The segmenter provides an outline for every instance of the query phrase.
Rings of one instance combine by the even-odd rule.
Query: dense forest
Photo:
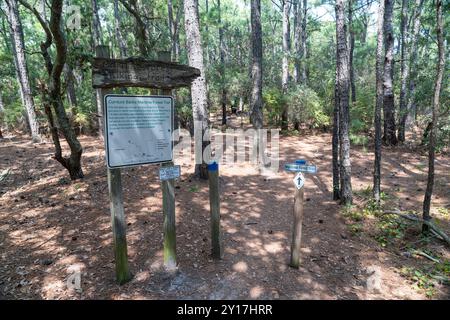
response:
[[[386,151],[392,158],[395,151],[418,150],[428,158],[425,165],[426,185],[420,190],[421,202],[417,218],[424,234],[431,232],[448,242],[449,237],[432,222],[430,211],[436,179],[435,166],[437,156],[448,157],[450,145],[449,24],[450,2],[441,0],[243,0],[0,0],[0,141],[6,141],[8,137],[23,135],[35,145],[51,142],[53,157],[72,181],[81,181],[86,176],[84,136],[95,137],[101,145],[103,132],[101,98],[92,85],[92,60],[106,47],[110,58],[119,59],[139,57],[154,61],[169,55],[170,61],[198,68],[202,74],[189,87],[171,91],[175,104],[175,127],[187,129],[192,135],[199,122],[204,131],[209,125],[225,130],[237,116],[240,128],[279,128],[282,136],[301,140],[313,134],[328,134],[331,153],[326,166],[331,179],[329,200],[337,200],[348,211],[354,201],[356,189],[352,179],[355,174],[351,153],[354,147],[374,156],[367,173],[370,203],[377,211],[386,198],[382,171]],[[119,88],[112,91],[119,94],[162,94],[157,89]],[[209,177],[204,165],[198,165],[195,173],[205,180]],[[402,212],[392,210],[387,213],[403,216]],[[6,174],[5,170],[0,173],[0,183]]]

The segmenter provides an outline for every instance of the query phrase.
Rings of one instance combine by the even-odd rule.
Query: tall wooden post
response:
[[[126,229],[126,225],[123,202],[123,197],[121,179],[121,169],[108,169],[107,175],[110,201],[111,219],[114,244],[114,250],[116,270],[116,279],[119,284],[123,284],[131,280],[132,276],[129,269],[127,252]],[[101,111],[99,123],[101,124],[101,132],[104,132],[103,128],[104,124],[103,118],[104,110],[104,96],[112,91],[109,89],[97,89],[98,104],[99,102]],[[96,51],[97,57],[104,58],[109,58],[109,48],[106,46],[97,46]]]
[[[221,259],[223,254],[222,237],[220,223],[220,205],[219,182],[219,175],[218,164],[214,162],[208,166],[209,187],[211,223],[211,232],[212,254],[213,259]]]
[[[290,266],[299,269],[300,259],[301,238],[302,232],[302,228],[304,205],[304,189],[303,187],[300,189],[295,188],[294,204],[294,208],[293,212],[294,216],[294,221],[292,237]]]
[[[163,226],[164,232],[164,267],[169,271],[174,271],[177,265],[176,258],[176,223],[175,200],[175,196],[174,179],[170,179],[161,182],[163,201],[163,206],[164,222]],[[171,60],[169,51],[160,51],[158,54],[158,60],[168,62]],[[163,89],[162,94],[167,96],[171,96],[172,92],[171,90]],[[163,166],[172,166],[175,164],[171,161],[162,165]]]

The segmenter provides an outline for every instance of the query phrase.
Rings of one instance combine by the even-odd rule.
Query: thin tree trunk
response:
[[[407,81],[408,77],[407,56],[407,27],[408,0],[402,0],[402,4],[401,31],[401,87],[400,96],[399,117],[398,140],[400,142],[405,142],[405,130],[407,114]]]
[[[332,159],[333,181],[333,200],[340,200],[340,177],[339,154],[339,108],[338,83],[339,79],[338,78],[338,73],[336,68],[335,77],[335,96],[333,116],[333,122],[332,145]]]
[[[382,139],[381,116],[383,101],[383,63],[384,33],[384,29],[383,25],[384,21],[384,1],[382,0],[379,5],[378,11],[377,34],[376,64],[376,103],[374,113],[374,125],[375,129],[374,148],[374,152],[375,158],[374,163],[373,186],[373,196],[378,206],[380,204],[381,182],[381,147]]]
[[[300,83],[301,75],[301,53],[302,49],[301,44],[301,37],[302,15],[302,4],[301,0],[295,0],[293,5],[294,17],[294,37],[293,35],[294,41],[294,64],[293,79],[295,83]]]
[[[395,115],[394,96],[393,85],[394,41],[392,18],[393,14],[394,0],[385,0],[384,25],[385,58],[384,63],[384,96],[383,101],[384,123],[384,130],[383,141],[388,145],[396,145],[397,143]]]
[[[92,27],[93,33],[93,45],[94,51],[97,46],[102,45],[102,33],[100,21],[98,11],[98,7],[97,0],[91,0],[92,7],[93,29]]]
[[[351,170],[350,153],[349,126],[349,80],[348,51],[346,38],[345,7],[344,0],[337,0],[335,9],[336,11],[336,41],[337,51],[336,56],[337,78],[337,98],[339,105],[339,132],[340,154],[340,197],[342,204],[347,205],[352,204]]]
[[[283,94],[288,94],[289,76],[289,65],[290,43],[290,22],[289,18],[290,12],[290,4],[287,0],[283,0],[283,17],[282,21],[283,37],[282,45],[283,49],[282,68],[282,88]],[[283,107],[281,121],[281,129],[287,132],[289,123],[288,122],[288,105],[283,103]]]
[[[34,14],[43,28],[46,34],[46,40],[41,45],[41,51],[49,77],[48,86],[48,97],[46,88],[42,90],[45,92],[44,104],[44,108],[48,118],[53,140],[55,147],[55,159],[59,162],[69,171],[70,177],[73,181],[84,177],[81,165],[81,158],[83,150],[70,123],[65,110],[62,98],[61,81],[61,77],[67,57],[67,44],[62,29],[62,19],[63,0],[52,0],[51,5],[51,13],[50,22],[47,24],[38,11],[24,0],[20,0],[21,4],[23,5]],[[62,133],[70,148],[70,157],[63,157],[57,129],[54,123],[53,116],[53,111],[56,117]],[[51,57],[49,53],[49,49],[52,43],[55,45],[55,52],[54,61],[51,61]],[[53,110],[49,109],[51,104]]]
[[[114,9],[115,29],[115,33],[120,52],[120,57],[122,58],[126,58],[127,56],[127,46],[122,34],[121,29],[121,18],[119,10],[118,0],[114,0]]]
[[[66,63],[64,66],[64,72],[66,84],[67,97],[71,111],[72,114],[75,115],[77,114],[77,105],[78,105],[75,87],[75,77],[73,73],[73,71],[69,64]]]
[[[435,150],[437,129],[439,106],[440,108],[440,97],[445,65],[445,54],[443,30],[443,25],[442,0],[436,0],[436,20],[437,28],[438,50],[438,60],[434,91],[432,115],[432,121],[429,144],[429,157],[427,186],[423,206],[423,220],[427,221],[431,220],[430,211],[431,201],[434,183],[434,172]],[[428,224],[423,224],[422,229],[424,233],[428,232],[429,228]]]
[[[119,0],[120,2],[130,14],[134,17],[136,25],[136,35],[135,35],[139,49],[140,55],[145,58],[149,58],[152,46],[154,46],[150,42],[149,34],[148,33],[147,26],[141,15],[142,14],[141,9],[137,0]]]
[[[203,150],[208,146],[208,141],[204,141],[203,137],[209,123],[209,113],[207,105],[207,92],[204,66],[203,59],[203,50],[201,41],[198,8],[198,0],[184,0],[185,24],[189,64],[191,66],[199,69],[202,75],[195,79],[191,86],[192,108],[193,109],[194,129],[196,168],[196,174],[203,179],[207,179],[208,175],[207,166],[203,159]]]
[[[262,48],[262,39],[261,16],[261,4],[260,0],[251,0],[251,20],[252,54],[251,72],[252,86],[250,105],[251,114],[250,119],[255,129],[260,129],[263,127],[262,82],[262,63],[263,59]]]
[[[416,0],[416,5],[414,15],[414,22],[411,41],[409,65],[409,78],[407,92],[407,113],[406,117],[412,113],[414,119],[417,112],[416,108],[415,99],[415,83],[417,76],[417,57],[418,39],[420,28],[420,19],[422,11],[424,0]]]
[[[222,125],[227,125],[227,114],[226,110],[227,100],[226,81],[225,72],[225,57],[226,53],[224,39],[224,31],[221,18],[221,11],[220,0],[217,0],[218,13],[219,35],[220,64],[221,76],[221,94],[222,116]]]
[[[18,78],[18,81],[20,86],[22,98],[26,112],[27,123],[30,129],[32,140],[34,142],[40,142],[41,138],[39,134],[39,126],[36,115],[34,103],[28,72],[27,63],[25,55],[25,49],[22,26],[19,13],[17,0],[6,0],[7,16],[11,33],[12,45]]]
[[[4,106],[2,97],[2,93],[0,90],[0,139],[3,139],[2,126],[3,122],[4,110]]]
[[[302,55],[301,59],[303,60],[302,63],[302,83],[306,85],[308,81],[308,76],[309,72],[306,59],[307,59],[308,55],[307,40],[307,8],[307,0],[303,0],[303,6],[302,27],[302,34],[301,38],[302,44]]]
[[[355,38],[355,34],[353,26],[353,0],[349,0],[348,5],[348,12],[349,34],[349,60],[350,76],[351,98],[352,103],[356,103],[356,88],[355,81],[354,62],[353,64],[354,56]]]

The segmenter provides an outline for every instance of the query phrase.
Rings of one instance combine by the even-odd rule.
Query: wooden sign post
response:
[[[165,162],[165,165],[173,165],[172,161],[158,159],[165,159],[164,155],[168,152],[164,147],[164,143],[158,142],[157,148],[161,154],[155,155],[144,153],[139,146],[133,145],[131,139],[126,146],[132,150],[138,150],[134,156],[140,157],[138,162],[131,164],[132,161],[121,163],[123,156],[114,158],[114,154],[110,154],[108,148],[110,134],[112,142],[121,143],[116,138],[119,133],[125,134],[124,129],[131,123],[122,121],[127,113],[126,106],[136,104],[138,109],[143,105],[150,106],[144,97],[136,97],[135,101],[124,101],[129,96],[107,96],[111,88],[140,87],[166,90],[162,93],[169,95],[171,89],[190,85],[194,79],[200,76],[200,71],[195,68],[170,62],[158,61],[152,61],[140,58],[116,59],[110,59],[108,47],[100,46],[96,48],[97,57],[93,59],[92,68],[93,87],[97,89],[98,100],[104,115],[108,115],[106,102],[107,98],[116,106],[120,105],[120,111],[113,115],[113,128],[109,134],[107,121],[102,121],[105,128],[105,141],[108,157],[108,181],[110,200],[112,226],[114,242],[114,251],[116,267],[116,279],[119,284],[123,284],[129,281],[132,277],[128,264],[126,234],[126,226],[121,179],[121,167],[150,163],[158,163]],[[174,179],[162,181],[164,222],[164,258],[165,266],[169,268],[176,267],[175,206]],[[163,107],[167,105],[167,101],[161,101],[162,105],[153,105],[155,112],[161,112],[160,115],[167,115]],[[141,128],[143,124],[140,118],[130,125]],[[120,163],[113,167],[111,165],[111,160],[115,160]],[[147,130],[155,123],[148,121],[144,126],[148,125]],[[173,109],[171,115],[172,123],[169,131],[173,130]],[[122,154],[127,155],[121,148],[114,149],[121,150]],[[151,111],[146,115],[151,117]],[[164,127],[163,123],[156,124]]]
[[[209,185],[210,204],[211,220],[211,231],[212,253],[212,257],[215,259],[221,259],[223,254],[222,237],[221,229],[220,224],[220,213],[219,178],[219,165],[215,162],[208,165]]]
[[[296,163],[290,164],[285,165],[285,170],[291,172],[297,172],[297,174],[293,181],[295,186],[293,215],[294,217],[292,233],[291,249],[290,266],[297,269],[299,268],[300,262],[301,239],[302,233],[302,226],[304,211],[304,189],[305,179],[302,173],[316,173],[317,171],[316,166],[308,166],[305,160],[297,160]]]

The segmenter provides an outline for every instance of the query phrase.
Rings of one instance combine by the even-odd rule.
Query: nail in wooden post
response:
[[[129,270],[127,252],[126,229],[126,224],[124,212],[121,178],[121,169],[111,169],[107,168],[107,175],[110,200],[111,219],[113,235],[114,250],[116,269],[116,279],[119,284],[123,284],[131,280],[132,276]],[[104,111],[104,96],[112,91],[109,89],[97,89],[97,103],[99,103],[99,111],[101,111],[99,119],[100,127],[102,134],[104,131],[103,129],[104,125],[103,117]],[[100,58],[109,58],[110,56],[108,46],[96,46],[96,55]]]
[[[209,184],[209,188],[211,220],[211,231],[212,253],[212,257],[215,259],[221,259],[223,254],[222,247],[222,239],[220,223],[220,207],[219,184],[219,177],[218,164],[214,162],[208,166]]]
[[[302,232],[302,227],[304,204],[304,190],[303,186],[300,190],[296,188],[295,192],[294,203],[294,223],[292,236],[291,251],[291,255],[290,266],[294,268],[299,268],[300,258],[301,238]]]

